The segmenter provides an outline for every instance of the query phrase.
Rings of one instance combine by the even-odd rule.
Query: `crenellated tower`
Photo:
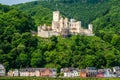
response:
[[[55,11],[53,12],[53,16],[52,27],[53,31],[57,31],[58,33],[59,29],[59,23],[60,15],[59,11]]]

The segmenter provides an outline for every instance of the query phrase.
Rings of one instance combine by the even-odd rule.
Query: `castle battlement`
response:
[[[39,26],[38,29],[38,36],[45,37],[47,38],[52,36],[55,35],[57,36],[60,35],[66,36],[70,34],[76,34],[74,35],[79,34],[83,34],[89,36],[93,36],[94,35],[92,31],[93,29],[93,25],[91,24],[88,25],[88,29],[83,29],[81,26],[81,21],[77,21],[74,19],[67,20],[69,19],[67,18],[62,18],[64,17],[60,16],[60,12],[58,11],[54,11],[53,14],[52,26],[45,26],[47,25]],[[46,36],[43,35],[47,34],[46,35]]]

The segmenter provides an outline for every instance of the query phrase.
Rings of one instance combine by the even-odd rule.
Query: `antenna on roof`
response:
[[[58,11],[58,4],[56,2],[56,11]]]

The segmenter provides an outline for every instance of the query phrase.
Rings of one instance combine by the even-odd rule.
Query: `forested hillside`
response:
[[[16,7],[22,11],[28,13],[26,14],[30,14],[35,20],[36,25],[38,26],[40,24],[47,23],[49,25],[52,18],[52,11],[59,10],[63,16],[65,16],[69,18],[70,20],[70,18],[74,18],[74,19],[82,21],[82,25],[83,27],[87,27],[88,23],[91,23],[93,19],[94,20],[97,16],[98,17],[105,15],[111,6],[107,3],[107,0],[49,0],[43,1],[39,0],[41,1],[36,1],[29,3],[17,5],[14,7]],[[44,14],[44,18],[43,16],[42,14]],[[49,8],[47,9],[46,9],[44,8]],[[49,9],[50,9],[51,10],[47,10]],[[41,17],[42,15],[42,19]]]
[[[30,62],[28,61],[32,58],[28,57],[32,52],[33,52],[36,47],[37,43],[37,38],[32,36],[30,32],[30,30],[32,30],[33,29],[35,25],[32,18],[29,16],[25,14],[24,14],[20,11],[8,6],[4,5],[1,5],[0,3],[0,63],[3,63],[4,65],[7,69],[7,70],[11,68],[16,68],[21,67],[20,64],[22,64],[23,61],[26,61],[26,63],[24,63],[24,67],[26,67]]]
[[[35,25],[36,27],[40,25],[43,25],[45,22],[47,25],[51,25],[52,19],[52,10],[48,9],[50,8],[41,7],[43,6],[36,3],[38,2],[29,2],[31,3],[22,4],[14,6],[12,7],[14,7],[20,10],[24,13],[29,15],[30,16],[34,19]],[[17,6],[18,7],[16,7],[16,6]]]
[[[120,33],[120,17],[119,13],[120,15],[120,10],[119,5],[120,7],[120,1],[118,0],[114,0],[110,3],[112,6],[107,14],[102,16],[102,17],[97,18],[93,23],[94,23],[95,27],[94,29],[95,31],[102,30],[106,32],[108,32],[118,34]]]
[[[111,6],[112,6],[107,14],[101,17],[97,18],[95,18],[97,19],[93,21],[94,26],[94,30],[97,36],[101,37],[101,39],[105,40],[105,41],[110,43],[118,49],[120,50],[120,45],[119,47],[120,43],[120,6],[119,8],[120,4],[120,0],[113,0],[110,2]]]
[[[119,34],[120,20],[120,10],[119,5],[120,1],[118,0],[75,0],[71,0],[67,2],[65,0],[55,1],[49,0],[47,1],[38,1],[22,4],[11,6],[1,5],[0,3],[0,63],[4,64],[7,69],[7,70],[15,68],[37,67],[54,67],[58,69],[58,70],[63,67],[73,67],[84,68],[88,66],[94,66],[98,68],[117,66],[120,66],[120,38]],[[46,39],[31,35],[30,31],[35,29],[36,27],[37,26],[46,23],[49,25],[51,24],[52,16],[52,11],[57,9],[62,12],[62,16],[66,16],[70,18],[74,18],[78,20],[82,20],[83,22],[83,26],[90,22],[94,24],[94,31],[96,35],[97,36],[87,36],[75,35],[67,38],[63,38],[60,36],[56,37],[54,36],[48,39]]]

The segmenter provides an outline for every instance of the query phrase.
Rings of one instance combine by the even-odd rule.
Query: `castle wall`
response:
[[[38,36],[46,38],[53,36],[59,36],[60,34],[56,32],[52,31],[48,31],[40,30],[42,31],[38,32]]]
[[[38,36],[46,38],[50,37],[49,36],[49,32],[47,31],[40,30],[42,31],[38,33]]]
[[[91,32],[92,34],[93,27],[93,26],[94,25],[90,24],[89,23],[88,28]]]

